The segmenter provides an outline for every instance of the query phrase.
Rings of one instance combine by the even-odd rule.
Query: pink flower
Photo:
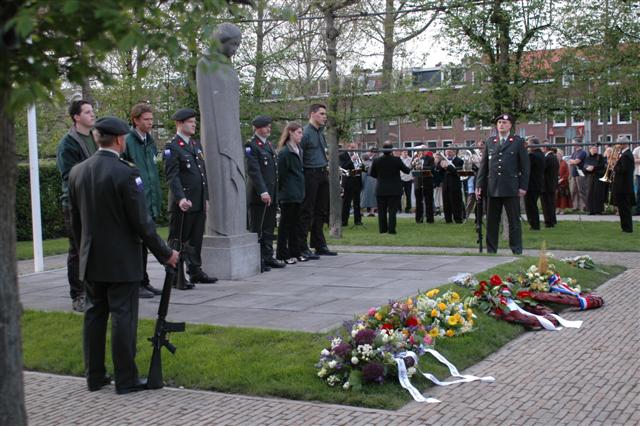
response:
[[[376,308],[373,308],[373,307],[368,310],[368,315],[372,317],[375,316],[376,312],[377,312]]]
[[[433,340],[431,336],[427,334],[426,336],[425,334],[423,341],[425,345],[431,345],[433,342]]]

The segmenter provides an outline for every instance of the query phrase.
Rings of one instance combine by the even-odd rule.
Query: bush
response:
[[[46,160],[40,162],[39,172],[40,178],[40,190],[43,239],[59,238],[66,236],[60,198],[62,191],[60,174],[54,161]],[[32,239],[32,229],[29,165],[21,162],[18,166],[18,175],[16,191],[16,212],[17,240],[22,241],[28,241]],[[158,165],[163,200],[167,200],[167,186],[164,176],[164,165],[161,161]],[[164,208],[161,216],[157,221],[158,226],[166,226],[168,222],[168,214]]]

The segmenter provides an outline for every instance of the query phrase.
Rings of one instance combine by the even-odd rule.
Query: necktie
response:
[[[501,141],[501,145],[505,145],[506,143],[506,138],[502,138]]]

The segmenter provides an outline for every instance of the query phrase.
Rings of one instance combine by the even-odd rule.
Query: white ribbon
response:
[[[448,367],[451,376],[460,378],[459,379],[445,382],[441,381],[431,374],[423,372],[417,368],[418,362],[418,357],[414,352],[409,351],[398,354],[395,359],[398,367],[398,376],[401,386],[409,391],[415,401],[420,402],[434,403],[440,401],[434,398],[425,398],[410,382],[408,376],[404,359],[407,356],[413,358],[415,367],[423,376],[437,385],[442,386],[447,386],[453,384],[476,381],[480,381],[490,383],[496,381],[492,376],[479,377],[471,375],[461,375],[455,366],[451,363],[440,353],[433,349],[426,349],[425,351],[433,355],[440,362]]]
[[[551,314],[552,317],[555,318],[562,327],[558,327],[557,327],[550,321],[542,316],[536,315],[525,310],[515,303],[512,299],[507,299],[507,306],[510,310],[514,310],[528,316],[532,316],[536,318],[540,323],[544,329],[554,331],[558,331],[563,327],[572,328],[580,328],[582,324],[582,321],[570,321],[563,318],[555,314]]]

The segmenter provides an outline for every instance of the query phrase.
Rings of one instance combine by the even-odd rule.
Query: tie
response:
[[[506,138],[502,138],[501,140],[501,144],[503,147],[506,143]]]

